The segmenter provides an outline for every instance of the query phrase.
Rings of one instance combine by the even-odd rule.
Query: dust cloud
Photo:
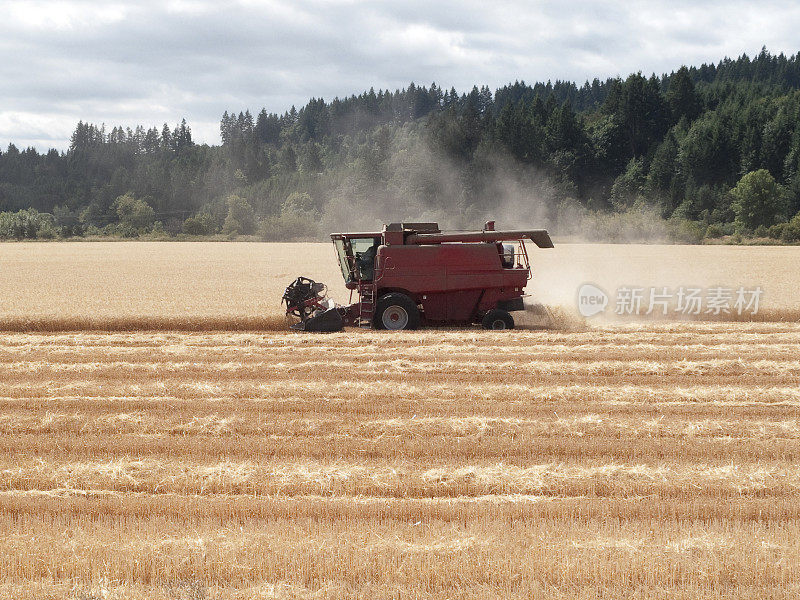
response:
[[[625,212],[591,210],[577,200],[575,190],[541,169],[517,161],[499,149],[489,149],[476,153],[476,157],[469,165],[452,159],[433,149],[424,136],[412,136],[401,130],[383,148],[375,150],[375,162],[359,164],[353,173],[330,184],[323,192],[321,215],[318,224],[320,240],[333,231],[376,231],[389,222],[437,222],[446,230],[477,230],[488,220],[494,220],[499,228],[509,229],[530,228],[547,228],[556,239],[580,242],[635,243],[666,243],[676,240],[675,227],[661,217],[656,208],[641,204]],[[602,205],[597,199],[590,199],[589,204]]]

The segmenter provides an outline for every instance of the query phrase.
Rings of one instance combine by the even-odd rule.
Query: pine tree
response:
[[[669,80],[669,87],[666,97],[668,103],[671,111],[673,123],[677,123],[682,118],[686,118],[688,122],[692,122],[699,116],[702,111],[702,101],[696,89],[688,70],[687,66],[682,66],[679,70],[672,75]]]
[[[172,150],[172,134],[170,129],[168,125],[164,122],[161,135],[161,151],[168,151]]]

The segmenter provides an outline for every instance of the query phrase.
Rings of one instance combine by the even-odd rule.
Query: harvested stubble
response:
[[[5,334],[0,343],[0,596],[19,598],[105,597],[112,598],[488,598],[785,598],[800,595],[800,326],[780,323],[618,325],[589,331],[549,332],[429,331],[399,334],[355,331],[319,337],[282,333],[98,333]]]

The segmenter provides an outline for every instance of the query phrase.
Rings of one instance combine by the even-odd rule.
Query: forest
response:
[[[667,240],[694,243],[706,241],[793,243],[800,239],[800,55],[771,54],[765,47],[758,55],[681,68],[661,76],[637,74],[588,82],[514,82],[493,91],[483,84],[466,91],[410,84],[402,90],[371,90],[344,98],[313,98],[304,106],[277,113],[236,109],[220,116],[221,145],[196,144],[186,120],[173,127],[127,127],[78,122],[66,151],[21,149],[12,144],[0,152],[0,239],[115,236],[127,238],[182,239],[203,236],[272,240],[321,239],[330,231],[373,228],[394,220],[436,220],[450,228],[475,228],[491,217],[502,226],[541,226],[564,238],[613,241]]]

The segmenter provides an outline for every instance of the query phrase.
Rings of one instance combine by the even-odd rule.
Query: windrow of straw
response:
[[[0,334],[0,597],[29,598],[444,598],[788,598],[800,594],[800,358],[800,325],[787,323],[659,322],[596,326],[589,330],[491,332],[449,329],[394,333],[357,330],[318,336],[279,331],[66,331]]]

